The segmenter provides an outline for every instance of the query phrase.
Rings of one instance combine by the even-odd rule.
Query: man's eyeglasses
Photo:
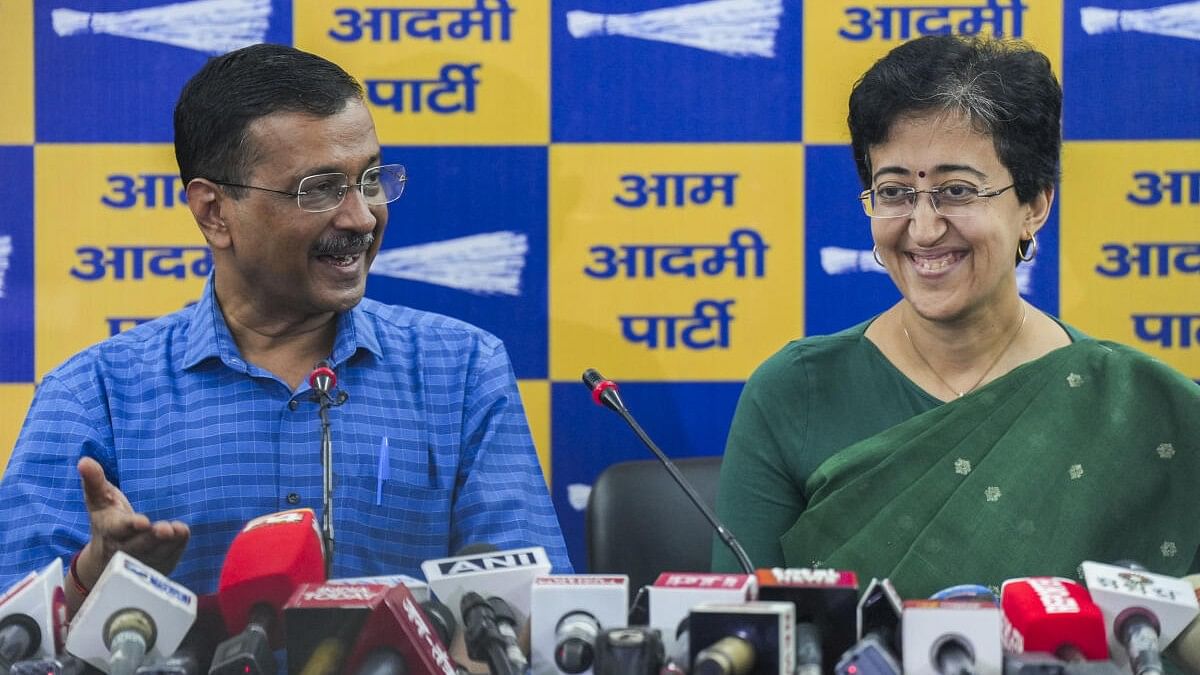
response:
[[[406,171],[404,165],[390,164],[373,167],[364,171],[358,183],[351,183],[348,175],[344,173],[329,173],[307,176],[300,181],[295,192],[291,192],[256,186],[216,180],[211,181],[222,186],[254,189],[294,197],[300,209],[307,212],[318,213],[335,209],[340,205],[351,188],[358,188],[368,205],[382,205],[395,201],[402,195],[406,180]]]
[[[874,218],[894,218],[910,216],[914,212],[918,195],[924,193],[929,194],[935,212],[946,217],[969,217],[977,214],[982,206],[986,204],[985,199],[997,196],[1014,187],[1013,185],[992,191],[982,189],[968,183],[954,182],[924,190],[898,185],[884,185],[861,193],[859,198],[867,215]]]

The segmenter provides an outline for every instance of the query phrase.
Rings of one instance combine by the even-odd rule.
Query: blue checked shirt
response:
[[[154,519],[179,519],[190,525],[191,539],[172,577],[199,593],[213,593],[226,552],[235,534],[251,517],[306,506],[321,514],[322,488],[319,415],[307,382],[294,392],[282,380],[242,359],[214,298],[211,277],[198,304],[128,331],[81,352],[43,378],[0,484],[0,591],[58,555],[66,561],[88,541],[90,528],[75,464],[83,454],[95,458],[136,509]],[[498,338],[459,320],[366,299],[340,317],[331,362],[349,401],[330,411],[335,468],[334,511],[336,540],[333,573],[335,577],[403,573],[420,577],[420,562],[450,555],[467,544],[488,543],[500,549],[544,545],[557,574],[572,569],[532,442],[507,353]],[[386,441],[388,462],[381,471],[380,453]]]

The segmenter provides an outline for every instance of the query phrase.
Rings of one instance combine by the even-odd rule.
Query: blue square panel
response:
[[[616,413],[595,405],[585,385],[574,383],[552,383],[551,400],[552,428],[552,495],[575,570],[581,573],[588,568],[584,506],[592,485],[601,472],[611,464],[622,461],[650,459],[655,457]],[[622,398],[640,425],[665,454],[674,459],[722,454],[742,383],[662,383],[629,382],[620,384]]]
[[[0,313],[5,319],[0,329],[0,383],[32,382],[34,378],[34,319],[33,154],[31,146],[0,146],[0,175],[6,178],[6,189],[0,192],[0,258]]]
[[[173,135],[173,108],[184,83],[212,56],[258,42],[291,44],[291,3],[285,0],[243,0],[221,4],[202,2],[166,2],[162,0],[73,0],[69,2],[36,2],[35,7],[36,139],[45,142],[171,142]]]
[[[376,300],[450,315],[490,331],[504,340],[519,379],[544,379],[547,375],[547,151],[545,147],[389,147],[384,148],[384,162],[405,164],[408,176],[404,195],[390,206],[389,223],[379,255],[373,264],[366,294]]]
[[[563,0],[554,2],[551,15],[552,53],[552,139],[559,142],[634,141],[670,142],[681,141],[799,141],[801,136],[801,13],[799,3],[782,0],[746,0],[738,4],[676,0]]]
[[[1200,138],[1200,23],[1200,7],[1195,2],[1131,0],[1068,0],[1064,4],[1063,30],[1064,134],[1068,140],[1120,140]]]
[[[806,146],[805,227],[805,331],[807,335],[830,334],[859,323],[885,310],[901,298],[885,269],[873,261],[870,222],[856,197],[862,191],[849,145]],[[1059,256],[1058,209],[1056,200],[1048,222],[1038,234],[1038,251],[1033,263],[1022,263],[1017,269],[1017,279],[1022,295],[1036,306],[1051,313],[1057,313],[1059,301],[1058,260]]]

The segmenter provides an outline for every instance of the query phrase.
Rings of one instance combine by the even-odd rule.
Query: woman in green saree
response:
[[[1200,533],[1200,387],[1164,364],[1127,347],[1091,338],[1026,303],[1018,294],[1015,266],[1037,255],[1036,235],[1049,215],[1059,171],[1061,91],[1046,57],[1021,42],[939,35],[898,46],[863,75],[850,97],[849,127],[877,256],[903,297],[875,318],[838,333],[793,341],[759,367],[744,388],[728,439],[717,500],[718,515],[740,540],[756,566],[831,567],[856,571],[861,578],[889,577],[904,597],[922,597],[955,583],[978,583],[996,587],[1007,578],[1041,574],[1076,578],[1081,560],[1135,559],[1155,572],[1180,576],[1197,570]],[[732,556],[720,544],[714,547],[714,570],[738,570]]]

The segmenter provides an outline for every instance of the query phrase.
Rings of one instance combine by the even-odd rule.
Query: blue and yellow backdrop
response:
[[[0,0],[0,439],[0,467],[9,454],[39,378],[80,348],[196,300],[211,264],[183,199],[173,160],[171,112],[182,83],[211,55],[258,41],[292,44],[336,61],[364,82],[387,160],[408,166],[408,191],[391,208],[391,223],[366,291],[372,298],[456,315],[498,334],[509,346],[545,471],[576,563],[585,566],[582,508],[594,477],[609,463],[648,455],[618,418],[592,404],[578,377],[589,366],[622,383],[625,400],[659,444],[674,456],[719,454],[742,382],[758,363],[792,337],[837,331],[883,309],[897,299],[893,286],[874,261],[843,121],[849,88],[870,63],[903,40],[929,33],[978,33],[1026,38],[1051,57],[1065,90],[1064,163],[1058,202],[1033,265],[1021,267],[1021,290],[1033,303],[1092,334],[1134,345],[1200,380],[1200,2],[1161,0],[962,0],[944,6],[925,0],[293,0]]]

